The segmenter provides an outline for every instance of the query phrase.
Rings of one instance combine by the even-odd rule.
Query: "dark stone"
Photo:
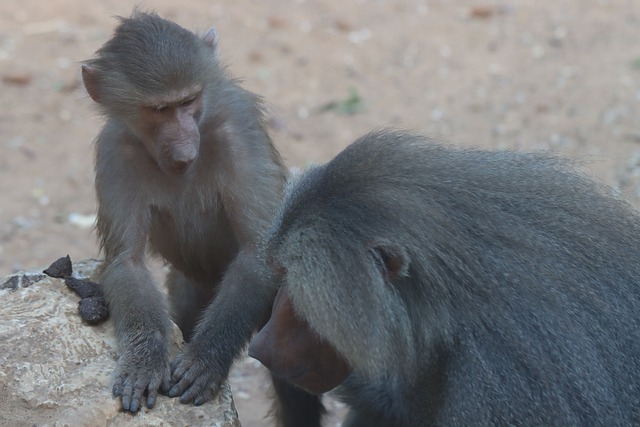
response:
[[[47,277],[43,274],[35,273],[28,273],[21,276],[22,281],[21,286],[22,288],[26,288],[45,279]]]
[[[14,290],[18,288],[20,283],[20,277],[16,275],[12,276],[11,276],[1,284],[0,285],[0,289],[4,290],[5,289]]]
[[[72,264],[69,255],[65,257],[60,258],[50,265],[43,273],[55,278],[64,278],[72,276]]]
[[[0,289],[4,289],[15,290],[19,288],[27,288],[33,284],[38,282],[47,277],[43,274],[35,273],[19,273],[13,275],[9,277],[0,285]]]
[[[95,325],[100,323],[108,318],[108,311],[104,297],[96,296],[98,297],[90,297],[81,299],[79,303],[79,312],[84,321],[92,325]]]
[[[98,297],[102,297],[103,295],[99,285],[96,283],[91,281],[78,279],[71,277],[66,277],[65,282],[66,286],[77,294],[81,298]]]

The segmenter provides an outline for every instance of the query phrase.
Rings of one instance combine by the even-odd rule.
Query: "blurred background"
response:
[[[498,149],[547,150],[582,161],[586,173],[611,185],[636,207],[640,199],[640,0],[528,0],[510,1],[472,0],[345,0],[190,1],[149,0],[141,5],[200,33],[215,25],[220,35],[220,54],[232,74],[243,79],[243,86],[263,96],[268,104],[270,133],[288,165],[302,167],[311,162],[327,161],[354,139],[371,129],[390,126],[415,130],[453,144]],[[99,256],[93,226],[95,207],[93,184],[93,142],[102,122],[80,82],[79,63],[88,58],[111,36],[116,15],[130,15],[134,2],[119,0],[86,1],[82,0],[1,0],[0,5],[0,276],[22,269],[40,269],[66,253],[74,260]],[[264,374],[252,359],[240,360],[231,378],[236,402],[244,427],[265,425],[263,418],[268,406]],[[326,425],[338,425],[343,408],[332,402],[328,403],[337,412]]]

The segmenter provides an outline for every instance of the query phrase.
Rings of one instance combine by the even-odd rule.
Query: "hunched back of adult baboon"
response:
[[[347,363],[351,372],[335,392],[353,408],[346,425],[632,425],[640,423],[640,221],[637,213],[609,188],[583,176],[572,163],[546,154],[455,148],[418,136],[395,131],[377,131],[362,137],[327,164],[311,168],[289,186],[266,245],[266,260],[283,279],[283,288],[298,317],[308,323],[316,343],[329,344]],[[252,350],[272,361],[283,355],[295,360],[297,348],[267,348],[280,337],[272,330],[252,343]],[[285,376],[314,361],[300,355],[300,361],[280,369]],[[291,379],[304,387],[304,376]]]

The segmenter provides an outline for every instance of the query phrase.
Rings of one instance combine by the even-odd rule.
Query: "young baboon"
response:
[[[610,190],[580,175],[569,162],[541,154],[453,148],[400,132],[384,131],[365,135],[327,164],[310,169],[288,188],[265,247],[267,262],[283,281],[270,320],[250,344],[250,354],[265,363],[276,374],[316,394],[336,388],[336,394],[351,407],[345,426],[491,425],[636,425],[640,423],[640,217],[624,201],[610,195]]]
[[[153,13],[135,11],[130,18],[121,18],[113,36],[81,69],[86,90],[106,117],[106,124],[96,139],[96,187],[98,202],[97,229],[107,264],[100,279],[117,332],[119,356],[113,393],[121,398],[124,411],[137,412],[145,393],[147,407],[154,406],[159,388],[186,403],[202,404],[216,394],[232,362],[267,316],[277,288],[262,270],[254,249],[272,220],[285,180],[285,168],[264,127],[261,101],[230,78],[218,62],[217,33],[212,29],[201,37]],[[172,265],[167,280],[173,317],[189,342],[170,369],[167,350],[169,316],[164,295],[159,291],[144,261],[147,247]],[[287,396],[303,392],[292,389]]]

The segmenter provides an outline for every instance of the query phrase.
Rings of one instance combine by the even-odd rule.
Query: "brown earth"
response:
[[[356,137],[373,128],[395,126],[415,130],[460,145],[527,150],[550,150],[565,156],[584,159],[586,172],[616,187],[634,206],[640,204],[640,2],[636,0],[522,0],[517,2],[481,0],[448,1],[444,0],[264,1],[236,0],[227,2],[148,0],[144,5],[190,29],[202,31],[215,24],[221,37],[221,54],[233,74],[244,78],[246,87],[264,96],[270,105],[272,135],[288,164],[294,166],[327,160]],[[75,260],[99,255],[91,224],[95,210],[91,142],[102,123],[79,82],[79,62],[88,58],[111,35],[115,15],[128,15],[134,3],[122,0],[85,1],[75,0],[3,0],[0,4],[0,276],[19,269],[41,268],[67,252]],[[241,361],[232,375],[235,398],[245,426],[263,425],[265,382],[254,361]],[[326,425],[339,422],[333,417]]]

